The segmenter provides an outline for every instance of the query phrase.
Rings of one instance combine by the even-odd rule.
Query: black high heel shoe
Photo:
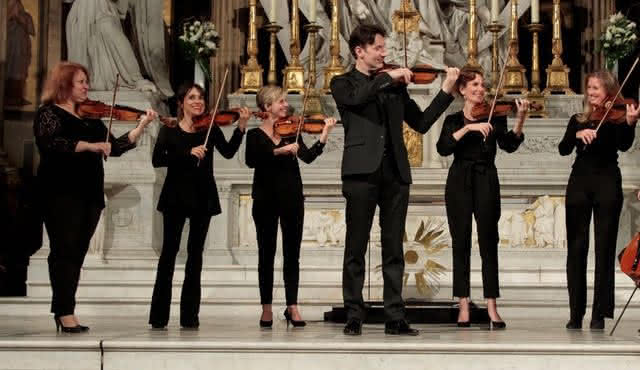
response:
[[[56,327],[56,332],[60,331],[64,333],[80,333],[88,331],[89,328],[78,325],[71,327],[64,326],[58,316],[54,316],[54,320]]]
[[[259,322],[259,326],[262,328],[271,328],[273,323],[273,320],[264,320],[260,319]]]
[[[462,328],[469,328],[471,325],[470,317],[468,320],[464,321],[457,321],[457,327]],[[469,311],[469,318],[471,315],[470,309],[471,305],[471,302],[470,300],[467,304],[467,311]],[[459,313],[460,311],[460,303],[459,305]]]
[[[287,322],[287,328],[289,327],[289,323],[290,323],[294,326],[292,327],[302,327],[306,326],[306,322],[303,320],[293,320],[288,310],[288,308],[286,308],[284,312],[284,315]]]

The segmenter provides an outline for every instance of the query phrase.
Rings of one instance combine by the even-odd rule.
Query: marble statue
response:
[[[534,236],[536,243],[536,247],[541,248],[554,245],[554,228],[555,218],[554,213],[555,209],[555,205],[552,199],[547,195],[539,198],[536,203],[538,204],[534,211],[536,219],[534,226]]]
[[[12,106],[19,106],[32,104],[26,98],[26,83],[28,76],[28,71],[31,64],[32,55],[31,50],[32,46],[31,37],[35,36],[35,29],[32,16],[25,9],[21,0],[9,0],[7,6],[8,17],[7,22],[6,68],[5,99],[5,105]]]
[[[566,220],[566,210],[563,199],[557,203],[555,208],[554,217],[554,244],[556,248],[567,248]]]
[[[141,91],[157,92],[165,97],[173,96],[173,92],[170,85],[168,67],[166,62],[164,45],[163,2],[152,0],[83,0],[74,2],[66,22],[67,43],[70,60],[87,66],[91,75],[91,89],[96,90],[112,90],[118,72],[121,75],[121,86]],[[137,42],[136,49],[141,60],[140,64],[134,52],[134,48],[124,33],[121,22],[130,12]],[[144,70],[150,79],[143,77]]]

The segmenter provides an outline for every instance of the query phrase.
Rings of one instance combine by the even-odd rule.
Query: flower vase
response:
[[[194,84],[198,85],[204,89],[206,80],[205,73],[200,63],[196,60],[194,64]]]

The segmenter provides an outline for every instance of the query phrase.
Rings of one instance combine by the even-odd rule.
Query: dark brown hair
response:
[[[61,61],[53,67],[49,74],[44,86],[41,98],[42,104],[47,104],[54,103],[58,104],[66,102],[70,98],[73,87],[73,81],[75,74],[79,71],[83,71],[89,81],[89,75],[86,67],[80,64],[66,61]]]
[[[184,100],[188,93],[193,89],[197,90],[202,96],[205,102],[204,107],[204,112],[207,112],[207,99],[205,95],[205,91],[203,87],[195,83],[183,83],[178,89],[176,95],[178,109],[177,110],[177,117],[179,121],[183,119],[184,115],[183,108]]]
[[[350,51],[353,56],[356,57],[355,48],[359,46],[363,48],[374,43],[376,35],[380,35],[383,37],[387,37],[385,30],[381,27],[377,25],[369,24],[363,24],[358,26],[352,31],[348,42]]]
[[[460,93],[460,89],[465,87],[469,82],[475,79],[477,75],[483,76],[483,74],[479,71],[467,68],[462,68],[460,72],[459,76],[455,84],[455,92],[461,95]]]

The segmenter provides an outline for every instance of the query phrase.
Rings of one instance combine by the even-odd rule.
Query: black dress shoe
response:
[[[350,318],[347,322],[342,332],[346,335],[354,336],[358,336],[362,334],[362,321],[358,319]]]
[[[462,328],[469,328],[471,326],[471,322],[469,321],[458,321],[457,323],[457,327]]]
[[[567,322],[566,327],[566,329],[571,330],[581,330],[582,328],[582,319],[571,319]]]
[[[591,322],[590,323],[590,330],[595,331],[600,331],[604,330],[605,326],[605,323],[604,318],[592,318]]]
[[[199,321],[197,318],[195,321],[189,322],[181,322],[181,327],[182,329],[191,330],[198,330],[199,326]]]
[[[489,329],[492,330],[502,330],[506,329],[506,323],[503,321],[490,321]]]
[[[271,328],[273,323],[273,320],[259,320],[259,326],[262,328]]]
[[[153,330],[162,330],[166,329],[166,324],[155,323],[151,323],[151,326]]]
[[[419,330],[411,328],[407,320],[403,319],[399,320],[395,320],[389,321],[385,323],[385,334],[394,335],[402,335],[415,336],[419,335]]]

